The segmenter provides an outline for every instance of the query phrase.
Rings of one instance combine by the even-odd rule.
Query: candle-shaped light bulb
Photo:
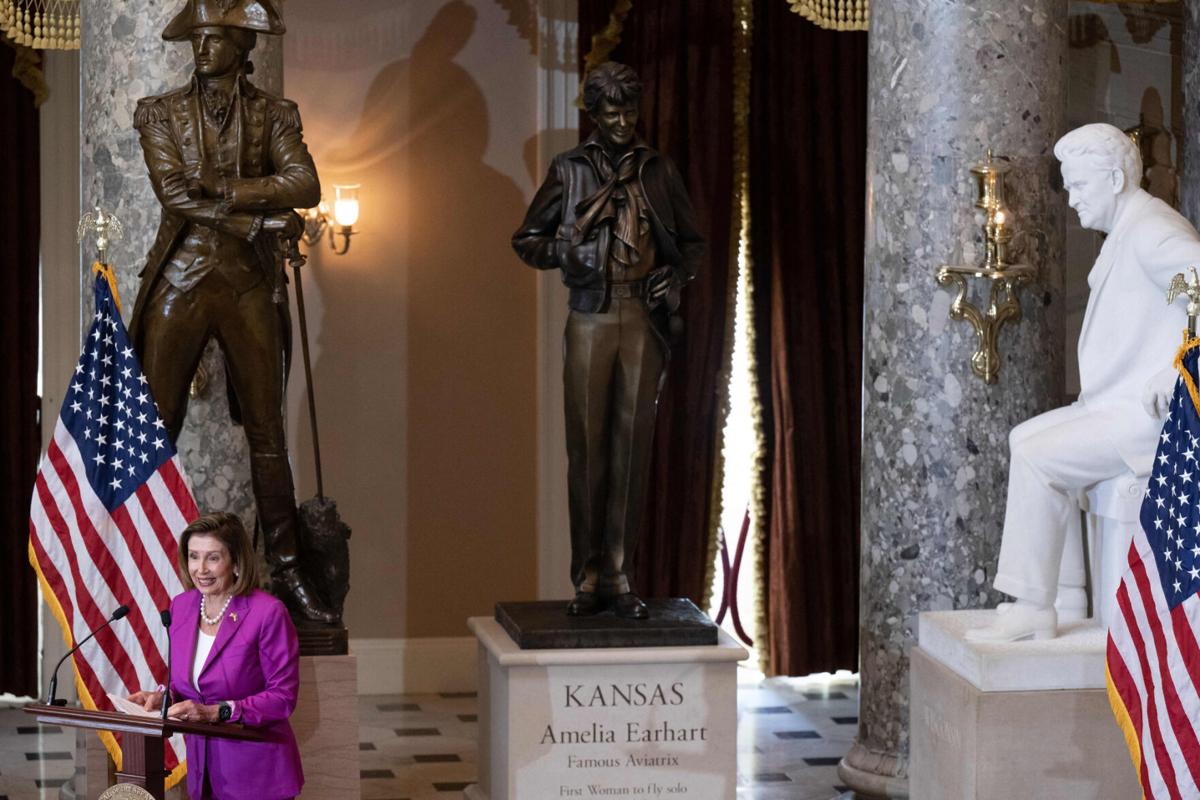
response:
[[[333,215],[337,226],[345,228],[352,227],[358,220],[360,207],[357,194],[360,184],[349,184],[347,185],[335,185],[335,197]]]

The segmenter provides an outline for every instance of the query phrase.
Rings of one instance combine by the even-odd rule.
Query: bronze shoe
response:
[[[613,605],[616,616],[627,619],[645,619],[649,616],[646,604],[635,594],[630,591],[616,596]]]
[[[339,615],[326,607],[309,586],[307,582],[295,566],[284,570],[273,577],[275,594],[289,607],[295,617],[314,622],[333,625],[339,622]]]
[[[578,591],[573,600],[567,605],[567,616],[591,616],[596,614],[604,609],[604,604],[595,592]]]

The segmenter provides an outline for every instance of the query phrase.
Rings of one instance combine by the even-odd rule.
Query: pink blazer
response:
[[[231,700],[236,706],[231,720],[260,730],[268,736],[265,742],[244,742],[185,735],[188,795],[201,799],[205,775],[216,799],[276,800],[298,796],[304,783],[298,746],[288,720],[296,706],[299,687],[298,641],[296,632],[283,603],[263,590],[232,598],[199,679],[199,693],[192,684],[191,673],[199,627],[200,593],[194,589],[176,596],[171,602],[171,679],[172,703],[185,698],[207,705]]]

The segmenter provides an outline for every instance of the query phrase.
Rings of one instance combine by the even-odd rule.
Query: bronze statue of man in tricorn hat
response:
[[[177,438],[184,420],[189,388],[207,342],[215,336],[223,352],[232,389],[249,444],[253,490],[275,591],[299,619],[334,624],[338,617],[315,592],[301,569],[293,480],[286,448],[283,407],[291,329],[281,258],[301,233],[302,222],[292,209],[312,207],[321,200],[317,172],[302,137],[300,117],[295,103],[263,93],[246,79],[252,68],[249,56],[259,34],[281,35],[285,29],[273,0],[189,0],[163,31],[164,40],[191,42],[195,71],[186,86],[139,101],[134,119],[154,190],[162,205],[162,220],[144,271],[129,330],[172,442]]]

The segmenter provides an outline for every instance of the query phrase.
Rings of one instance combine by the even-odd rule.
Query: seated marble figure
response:
[[[1078,345],[1080,392],[1078,401],[1023,422],[1010,432],[1010,470],[1003,536],[994,587],[1017,600],[1003,606],[991,625],[967,632],[968,640],[994,642],[1056,637],[1060,618],[1054,604],[1060,583],[1083,587],[1082,560],[1070,560],[1064,568],[1081,574],[1060,574],[1067,537],[1078,537],[1083,494],[1100,483],[1123,475],[1148,476],[1176,376],[1172,361],[1186,324],[1183,307],[1166,305],[1165,292],[1173,275],[1200,263],[1200,237],[1193,226],[1170,206],[1141,189],[1142,164],[1138,149],[1122,131],[1108,124],[1089,124],[1067,133],[1055,146],[1070,204],[1085,228],[1108,234],[1088,278],[1090,292]]]

